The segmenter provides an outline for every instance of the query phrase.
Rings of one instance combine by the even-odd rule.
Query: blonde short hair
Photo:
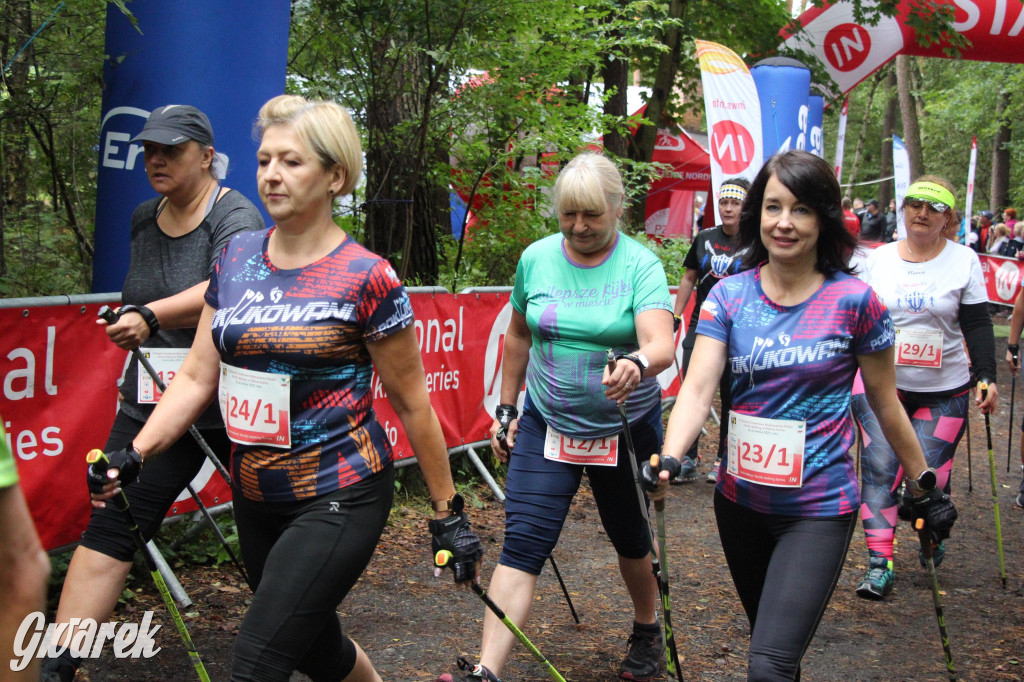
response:
[[[554,187],[553,203],[557,212],[562,213],[574,210],[601,213],[609,209],[614,211],[622,208],[624,204],[625,192],[621,175],[615,164],[602,154],[586,152],[573,158],[560,172]]]
[[[333,101],[311,100],[295,95],[281,95],[271,99],[261,107],[256,124],[256,133],[260,138],[267,128],[279,125],[290,125],[299,137],[314,153],[324,168],[329,169],[339,166],[345,171],[345,182],[338,194],[345,196],[354,190],[362,172],[362,152],[359,134],[347,110]]]

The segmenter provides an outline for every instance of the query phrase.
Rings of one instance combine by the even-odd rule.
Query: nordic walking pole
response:
[[[967,443],[968,467],[968,477],[969,485],[968,492],[972,494],[973,490],[972,465],[971,452],[972,450],[971,445],[970,410],[970,405],[968,405],[968,409],[965,416],[966,425]]]
[[[1012,438],[1014,429],[1014,407],[1016,379],[1016,369],[1012,375],[1010,410],[1008,432],[1007,460],[1006,471],[1010,473],[1011,463]],[[1012,355],[1015,367],[1019,364],[1018,354],[1014,353]]]
[[[576,624],[580,624],[580,620],[574,606],[553,556],[549,554],[548,559],[560,586],[572,616]]]
[[[164,580],[157,567],[156,562],[146,542],[130,509],[128,499],[122,489],[116,498],[121,502],[115,505],[125,516],[132,536],[139,550],[142,554],[152,577],[174,622],[193,665],[202,682],[211,682],[197,650],[189,635],[187,629]],[[105,475],[109,461],[105,453],[98,449],[93,449],[86,456],[87,462]]]
[[[487,594],[474,579],[470,584],[472,589],[485,604],[514,635],[546,670],[550,677],[556,682],[567,682],[529,639],[508,617],[504,612]],[[441,549],[435,556],[435,566],[444,567],[452,557],[451,551]]]
[[[623,429],[623,438],[626,444],[627,452],[642,518],[646,524],[646,535],[648,540],[653,572],[659,591],[663,607],[666,648],[666,657],[668,672],[678,680],[681,668],[672,625],[668,578],[661,564],[654,544],[653,533],[643,491],[641,485],[636,457],[624,404],[618,403],[618,409]],[[613,371],[616,362],[613,352],[610,348],[607,352],[607,365],[609,372]]]
[[[655,509],[658,529],[658,543],[660,552],[661,570],[667,574],[667,548],[666,527],[664,509],[664,499],[659,499],[653,503]],[[671,606],[669,596],[669,587],[666,579],[662,606],[665,613],[666,627],[670,627]],[[673,656],[667,658],[668,672],[680,680],[679,669],[678,654],[674,652]],[[650,465],[656,472],[660,467],[660,456],[654,453],[650,459]],[[674,635],[672,639],[674,645]]]
[[[189,432],[207,457],[215,467],[228,485],[232,483],[230,474],[209,446],[197,428],[193,425],[189,427]],[[161,392],[166,391],[166,386],[155,369],[143,353],[136,348],[131,351],[133,358],[143,366]],[[102,306],[96,314],[110,325],[117,321],[118,317],[108,306]]]
[[[192,486],[189,483],[186,487],[197,507],[202,513],[223,547],[249,587],[253,588],[246,572],[206,507]],[[229,474],[196,427],[192,425],[189,430],[194,439],[207,457],[215,466],[221,474],[227,484],[231,486],[231,479]],[[155,369],[143,353],[136,348],[131,351],[133,358],[143,366],[157,387],[162,392],[166,391],[166,386]],[[115,323],[119,317],[107,306],[102,306],[97,315],[109,324]]]
[[[1003,588],[1006,589],[1006,576],[1001,528],[1001,524],[998,500],[998,492],[990,425],[990,416],[988,412],[984,414],[986,430],[988,454],[989,458],[996,533],[1000,573]],[[988,385],[984,382],[980,383],[983,401],[987,393]]]
[[[946,667],[951,682],[956,682],[956,677],[948,635],[945,624],[943,609],[941,604],[939,586],[933,556],[933,551],[930,533],[925,529],[924,520],[919,518],[914,521],[914,526],[919,538],[922,553],[925,558],[926,565],[929,570],[930,576],[933,601],[939,628],[941,643],[944,651]]]

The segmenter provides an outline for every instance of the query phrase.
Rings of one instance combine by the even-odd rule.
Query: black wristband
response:
[[[1012,354],[1017,355],[1019,352],[1019,344],[1007,344],[1007,350],[1011,352]]]
[[[160,329],[160,325],[156,315],[146,305],[137,305],[130,304],[121,306],[118,313],[118,318],[129,312],[135,312],[142,316],[150,331],[150,337],[154,336]]]
[[[633,362],[637,367],[639,369],[641,378],[643,378],[644,374],[644,367],[640,360],[636,357],[632,355],[625,354],[623,355],[616,356],[616,361],[623,360],[627,360]]]
[[[504,425],[518,418],[518,410],[515,404],[499,404],[495,410],[495,418]]]

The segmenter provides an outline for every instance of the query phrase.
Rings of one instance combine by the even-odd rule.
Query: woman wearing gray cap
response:
[[[143,347],[158,371],[173,372],[191,344],[204,303],[203,297],[214,263],[231,236],[239,231],[261,229],[264,221],[255,206],[239,192],[219,185],[225,171],[223,158],[214,152],[214,134],[207,116],[193,106],[169,105],[153,110],[142,130],[131,142],[142,142],[146,171],[151,185],[159,195],[141,203],[133,213],[130,226],[130,260],[117,321],[104,328],[110,340],[125,351]],[[106,622],[122,591],[136,547],[122,515],[112,506],[94,511],[69,567],[55,620],[59,625],[75,618]],[[177,441],[163,457],[146,466],[134,485],[126,488],[130,506],[147,540],[154,536],[170,506],[204,463],[204,454],[190,435]],[[120,406],[104,450],[133,450],[133,442],[159,399],[145,370],[130,362],[119,389]],[[225,460],[230,449],[217,407],[207,410],[195,423],[215,452]],[[71,648],[44,662],[44,679],[65,681],[73,679],[81,659]],[[67,628],[55,643],[58,647],[72,640],[75,629]]]

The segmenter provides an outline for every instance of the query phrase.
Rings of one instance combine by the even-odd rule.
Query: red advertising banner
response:
[[[980,254],[979,257],[984,275],[987,292],[990,302],[1004,304],[1012,306],[1018,293],[1024,272],[1024,263],[1014,258],[1009,258],[984,254]]]

